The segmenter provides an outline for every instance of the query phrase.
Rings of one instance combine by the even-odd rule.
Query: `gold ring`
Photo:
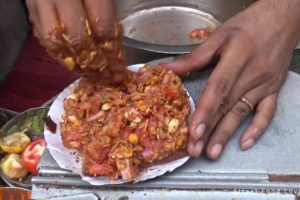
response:
[[[251,110],[252,112],[254,110],[254,106],[252,102],[244,96],[245,97],[241,97],[240,100],[240,101],[246,104]]]

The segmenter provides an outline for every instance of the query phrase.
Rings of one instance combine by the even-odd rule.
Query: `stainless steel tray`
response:
[[[215,196],[224,197],[223,199],[238,197],[238,199],[246,199],[245,192],[250,195],[251,199],[294,199],[296,194],[300,188],[300,113],[300,103],[299,99],[300,93],[300,76],[293,72],[290,72],[287,80],[281,92],[275,117],[272,123],[266,132],[253,148],[247,151],[241,151],[239,147],[239,138],[242,131],[247,125],[252,118],[250,116],[240,128],[237,133],[231,140],[226,148],[222,157],[217,161],[211,161],[204,157],[197,159],[192,159],[183,166],[173,172],[157,178],[140,183],[134,184],[126,184],[102,187],[92,186],[82,180],[79,176],[75,175],[68,171],[59,168],[57,164],[48,151],[45,152],[40,163],[40,174],[32,179],[33,185],[32,198],[49,197],[61,196],[69,193],[71,194],[96,193],[103,197],[118,199],[124,196],[135,199],[142,197],[146,199],[156,199],[163,193],[162,197],[173,199],[181,199],[186,195],[191,195],[188,197],[205,197],[206,194],[211,199],[208,193],[202,191],[217,191]],[[197,100],[199,94],[206,82],[210,71],[204,72],[195,72],[190,75],[188,79],[183,80],[185,86],[190,93],[193,99]],[[265,192],[279,195],[269,197],[265,196]],[[292,194],[281,194],[286,192]]]

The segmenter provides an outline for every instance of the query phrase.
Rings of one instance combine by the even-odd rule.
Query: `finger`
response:
[[[278,95],[277,94],[273,94],[269,96],[268,96],[259,102],[257,106],[255,114],[250,124],[241,137],[240,141],[241,149],[244,150],[251,148],[257,139],[263,134],[269,125],[273,118],[276,108]]]
[[[246,51],[241,56],[239,53],[243,47],[239,44],[233,43],[227,47],[226,46],[226,50],[217,66],[211,75],[205,88],[203,92],[198,101],[196,109],[192,117],[192,120],[190,126],[190,134],[193,140],[199,140],[204,133],[207,127],[213,128],[211,126],[211,122],[216,119],[216,115],[221,116],[229,110],[231,110],[232,102],[225,101],[228,95],[249,59],[248,52]],[[236,55],[240,55],[238,59]]]
[[[62,22],[65,28],[66,33],[67,41],[71,43],[72,46],[80,46],[86,42],[87,38],[87,34],[85,30],[84,23],[84,19],[88,19],[87,18],[83,4],[81,0],[56,0],[56,7],[58,14],[59,21]]]
[[[114,24],[116,21],[116,14],[115,10],[114,1],[108,0],[84,0],[84,4],[87,11],[89,21],[91,25],[91,27],[96,36],[96,37],[100,38],[107,37],[111,37],[114,32]]]
[[[230,111],[226,113],[222,119],[221,119],[209,140],[206,150],[208,157],[214,160],[220,156],[223,151],[229,140],[235,133],[238,128],[248,115],[248,114],[254,110],[254,106],[266,95],[266,89],[270,86],[266,83],[259,86],[242,96],[238,101],[234,102],[234,105]]]
[[[161,65],[173,71],[178,74],[185,74],[195,69],[202,69],[206,67],[212,61],[218,50],[221,46],[223,42],[223,38],[221,37],[216,37],[210,36],[213,38],[209,38],[202,44],[196,49],[194,50],[189,54],[184,55],[173,61],[168,62],[164,63],[161,63]]]
[[[281,82],[279,77],[274,75],[272,71],[268,71],[268,66],[269,66],[265,61],[261,61],[261,60],[256,59],[247,64],[247,66],[238,79],[235,84],[234,89],[232,89],[228,95],[226,100],[229,102],[235,102],[239,97],[243,96],[246,92],[246,91],[250,91],[260,86],[261,85],[269,84],[269,88],[280,88]],[[281,74],[283,73],[279,73],[277,74]]]
[[[194,141],[189,139],[189,141],[187,147],[187,151],[189,155],[195,158],[198,158],[200,155],[204,147],[204,143],[205,145],[204,141],[200,141],[202,140],[198,141],[194,142]]]
[[[40,28],[38,31],[39,36],[40,34],[40,39],[43,40],[52,32],[53,28],[54,25],[58,23],[58,22],[54,1],[44,0],[37,0],[39,1],[35,1],[38,18]]]
[[[218,124],[217,127],[210,138],[206,149],[207,155],[210,159],[214,160],[218,158],[221,154],[230,138],[232,137],[240,125],[245,119],[251,111],[252,111],[250,106],[241,101],[238,101],[234,106],[222,119]],[[249,95],[251,94],[246,94],[248,100],[252,102],[256,100],[249,100],[254,98]]]
[[[41,34],[41,28],[38,16],[38,14],[35,2],[32,0],[27,0],[26,3],[27,8],[29,13],[29,19],[32,25],[32,28],[34,35],[35,36],[39,38],[41,37],[40,32]]]
[[[188,153],[193,157],[199,157],[203,150],[204,146],[207,142],[210,136],[210,135],[214,128],[218,123],[223,115],[223,113],[218,112],[211,120],[209,126],[206,126],[204,123],[199,125],[196,129],[196,135],[194,135],[190,134],[188,142],[187,149]]]

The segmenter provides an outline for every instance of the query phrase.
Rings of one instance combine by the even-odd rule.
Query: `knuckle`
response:
[[[255,43],[253,37],[250,36],[246,31],[239,27],[231,27],[231,34],[229,36],[231,40],[232,38],[232,41],[240,42],[241,40],[243,43],[244,44],[242,45],[247,44],[252,48]],[[248,46],[243,46],[245,47],[246,47]]]
[[[259,112],[262,119],[261,122],[262,120],[261,124],[263,121],[267,121],[265,122],[267,123],[272,120],[275,114],[275,107],[273,106],[267,106],[263,109],[265,110],[260,110],[256,111]]]
[[[70,32],[69,34],[64,36],[64,40],[72,47],[83,47],[88,44],[88,42],[87,44],[88,39],[84,34],[79,32],[80,33],[76,32]]]
[[[223,114],[227,113],[230,109],[232,106],[232,102],[231,104],[232,101],[228,98],[224,98],[221,104],[220,108]]]
[[[211,90],[212,90],[217,97],[221,97],[222,100],[226,95],[224,95],[228,93],[230,87],[229,86],[229,82],[228,78],[224,77],[221,77],[214,80],[209,80],[207,84],[207,88]]]
[[[67,37],[68,37],[68,39],[72,46],[83,46],[85,45],[87,41],[87,37],[82,33],[74,32],[70,32]]]
[[[273,74],[273,72],[270,67],[272,65],[270,61],[266,60],[261,60],[256,62],[256,67],[255,71],[258,76],[259,77],[263,77],[267,79],[271,78]]]
[[[99,38],[107,37],[111,36],[113,32],[113,28],[101,26],[96,26],[95,29],[96,36]]]
[[[234,106],[232,110],[231,111],[234,117],[240,122],[246,118],[249,112],[249,108],[243,105],[239,105],[239,104],[235,106]]]

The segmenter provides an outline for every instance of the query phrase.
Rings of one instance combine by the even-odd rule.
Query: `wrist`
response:
[[[300,6],[300,0],[289,0],[285,1],[271,0],[260,0],[267,4],[270,9],[273,9],[277,16],[276,17],[278,21],[277,21],[281,27],[282,28],[282,32],[288,32],[286,33],[296,41],[294,42],[298,42],[300,38],[300,14],[299,10]]]

